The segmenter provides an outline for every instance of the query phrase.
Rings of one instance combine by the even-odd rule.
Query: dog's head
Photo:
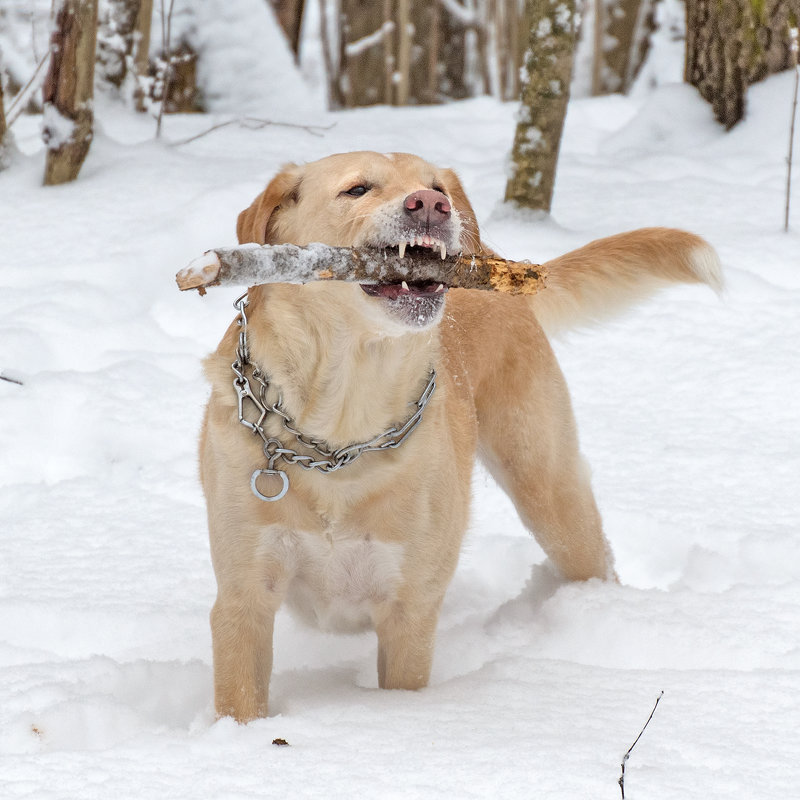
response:
[[[433,250],[438,253],[476,253],[482,251],[476,218],[458,178],[452,170],[440,168],[410,154],[382,154],[366,151],[334,155],[306,165],[288,164],[238,218],[237,232],[240,243],[282,244],[287,243],[302,245],[318,242],[332,246],[384,248],[397,248],[401,255],[413,249]],[[417,327],[426,326],[439,320],[447,287],[432,284],[416,285],[403,283],[362,285],[363,295],[370,298],[395,320]]]

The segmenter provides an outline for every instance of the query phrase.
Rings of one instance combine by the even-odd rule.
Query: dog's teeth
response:
[[[398,246],[399,250],[399,256],[401,259],[404,258],[405,252],[407,246],[407,242],[400,242]]]
[[[406,281],[402,281],[401,285],[403,290],[407,292],[410,292],[409,287]]]
[[[443,284],[439,284],[438,288],[436,289],[436,293],[439,293],[444,291],[444,286]]]
[[[447,254],[446,245],[444,242],[440,242],[440,249],[441,259],[443,260],[445,259]]]

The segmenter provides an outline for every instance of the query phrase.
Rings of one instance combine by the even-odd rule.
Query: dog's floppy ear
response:
[[[453,170],[447,169],[444,173],[447,192],[460,218],[463,227],[462,240],[466,246],[467,252],[482,253],[491,253],[489,249],[484,246],[480,240],[480,232],[476,216],[458,176]]]
[[[237,222],[237,235],[239,243],[253,243],[264,244],[268,243],[270,223],[275,212],[285,203],[291,199],[296,201],[300,178],[299,169],[296,164],[287,164],[270,182],[264,191],[257,196],[249,207],[239,214]]]

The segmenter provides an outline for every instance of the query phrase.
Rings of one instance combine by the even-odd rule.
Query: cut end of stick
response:
[[[195,259],[186,267],[177,273],[176,278],[177,285],[182,292],[192,289],[197,289],[201,295],[205,295],[205,287],[217,284],[222,264],[214,250],[207,252],[202,256]]]

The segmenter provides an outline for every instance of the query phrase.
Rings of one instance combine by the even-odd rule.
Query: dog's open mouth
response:
[[[445,294],[448,288],[445,284],[437,282],[411,282],[403,281],[399,283],[360,284],[363,291],[370,296],[386,301],[386,310],[393,316],[414,327],[423,327],[437,321],[443,306]],[[443,259],[448,255],[446,243],[426,234],[419,237],[406,239],[395,245],[381,249],[397,250],[401,259],[408,255],[417,255],[428,258],[439,257]]]
[[[423,283],[408,283],[404,281],[399,284],[362,284],[362,288],[368,295],[394,301],[404,297],[426,298],[435,295],[443,294],[447,288],[444,284],[431,282]]]

